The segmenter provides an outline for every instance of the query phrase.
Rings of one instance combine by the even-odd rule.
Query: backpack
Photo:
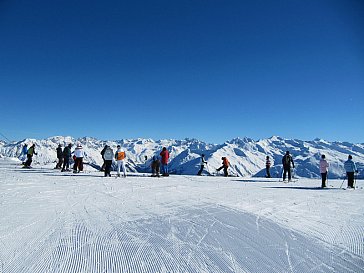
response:
[[[291,162],[291,156],[290,155],[286,155],[285,158],[285,165],[289,166]]]
[[[68,158],[71,156],[71,150],[68,146],[64,148],[63,153],[63,157]]]
[[[229,162],[227,158],[225,157],[223,161],[223,165],[227,167],[229,167]]]
[[[104,157],[105,160],[112,160],[113,156],[113,152],[112,149],[109,148],[105,150]]]
[[[34,147],[30,147],[27,152],[28,155],[33,155],[34,151]]]
[[[117,152],[117,158],[115,159],[120,160],[126,159],[125,158],[125,152],[123,151],[119,151],[121,152]]]

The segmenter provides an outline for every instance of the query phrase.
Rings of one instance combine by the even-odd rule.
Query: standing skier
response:
[[[59,144],[56,150],[57,154],[57,157],[58,161],[56,165],[55,169],[60,169],[62,168],[63,160],[63,153],[61,144]]]
[[[63,166],[61,172],[68,171],[69,171],[71,152],[71,150],[72,144],[68,144],[68,146],[66,146],[63,150],[63,154],[62,152],[63,158]]]
[[[37,153],[35,151],[35,144],[34,144],[28,149],[27,154],[27,160],[24,165],[23,167],[26,168],[30,168],[31,162],[32,164],[32,159],[33,155],[37,155]]]
[[[168,168],[168,164],[169,156],[170,156],[169,152],[166,147],[163,147],[162,151],[161,151],[160,155],[162,158],[161,162],[162,164],[162,169],[163,173],[162,176],[169,176]]]
[[[102,164],[100,171],[105,171],[105,162],[104,155],[106,148],[107,150],[108,145],[105,145],[103,149],[100,154],[102,155],[103,162],[103,166]]]
[[[153,156],[151,165],[152,171],[152,177],[160,177],[160,167],[161,163],[158,155],[154,155],[156,156]]]
[[[292,167],[295,168],[294,163],[292,157],[289,152],[290,151],[286,151],[286,153],[283,157],[282,159],[283,169],[283,181],[285,181],[287,172],[288,174],[288,182],[292,181],[291,180],[291,164],[292,162]]]
[[[206,162],[204,156],[206,155],[202,154],[201,157],[201,161],[200,165],[201,165],[200,169],[197,175],[201,175],[203,170],[205,166],[206,163],[207,165],[207,160]]]
[[[107,146],[107,147],[104,152],[103,156],[105,164],[104,176],[107,177],[107,176],[111,177],[111,167],[114,154],[113,151],[110,146]]]
[[[73,151],[75,159],[75,160],[73,168],[73,173],[78,173],[82,171],[83,171],[83,161],[84,153],[83,148],[81,144],[78,144],[74,152]]]
[[[350,154],[347,161],[345,161],[344,166],[345,170],[347,174],[348,184],[348,189],[354,188],[354,172],[357,173],[358,173],[358,171],[355,163],[353,162],[352,157]]]
[[[271,162],[269,156],[266,156],[266,178],[271,178],[270,172]]]
[[[321,157],[319,165],[322,180],[322,184],[321,187],[324,188],[327,186],[326,183],[327,179],[328,169],[329,165],[325,158],[325,157],[324,153]]]
[[[228,168],[230,165],[230,164],[227,158],[225,157],[223,157],[221,158],[223,162],[222,161],[222,166],[215,170],[220,171],[222,169],[224,169],[224,176],[227,177],[228,175]]]
[[[117,150],[115,154],[115,158],[117,162],[117,176],[120,177],[120,169],[122,168],[124,175],[125,178],[126,176],[126,172],[125,163],[124,161],[126,156],[125,152],[121,147],[120,145],[117,145]]]
[[[24,165],[27,158],[27,153],[28,151],[27,144],[24,144],[23,148],[22,149],[21,154],[19,156],[19,160],[23,161],[22,162],[22,165]]]

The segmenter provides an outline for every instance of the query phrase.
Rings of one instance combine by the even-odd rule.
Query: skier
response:
[[[225,157],[220,158],[223,160],[222,165],[222,166],[215,170],[220,171],[222,169],[224,169],[224,176],[227,177],[228,175],[228,168],[230,165],[230,164],[227,158]]]
[[[22,165],[24,165],[27,158],[27,153],[28,151],[27,144],[24,144],[23,148],[22,149],[21,154],[19,156],[19,160],[23,161],[22,162]]]
[[[105,178],[106,177],[108,176],[111,177],[111,167],[114,154],[113,151],[110,146],[107,146],[104,152],[103,157],[105,165],[104,174]]]
[[[117,162],[117,176],[120,177],[120,170],[122,166],[123,174],[124,172],[124,177],[126,177],[126,171],[125,164],[124,160],[126,156],[125,152],[121,147],[120,145],[117,145],[117,150],[115,154],[115,158]]]
[[[161,163],[158,155],[154,155],[156,156],[153,156],[151,165],[152,171],[152,177],[160,177],[160,165]]]
[[[202,154],[201,157],[201,161],[200,166],[201,164],[200,170],[199,170],[197,175],[201,175],[203,170],[205,166],[205,163],[207,166],[207,160],[206,162],[204,156],[206,155]]]
[[[32,159],[33,155],[37,155],[37,153],[35,151],[35,144],[34,144],[28,149],[27,154],[27,160],[24,165],[23,168],[30,168],[31,162],[32,164]]]
[[[78,173],[82,171],[83,171],[83,161],[84,153],[83,148],[81,144],[78,144],[74,152],[75,162],[73,168],[73,173]]]
[[[286,151],[286,153],[283,157],[282,159],[283,169],[283,181],[285,181],[287,172],[288,174],[288,182],[292,181],[291,180],[291,164],[292,162],[292,167],[295,168],[294,163],[292,157],[289,152],[290,151]]]
[[[105,171],[105,162],[104,155],[106,148],[107,150],[108,145],[105,145],[103,149],[100,154],[102,155],[103,162],[103,166],[102,164],[100,171]]]
[[[325,157],[324,153],[321,157],[319,165],[320,173],[321,173],[322,183],[321,188],[325,188],[326,187],[326,183],[328,170],[329,165],[325,158]]]
[[[347,174],[348,183],[348,187],[346,188],[350,189],[354,188],[354,172],[357,173],[358,173],[358,170],[355,163],[353,162],[352,157],[350,154],[347,161],[345,161],[344,166],[345,170]]]
[[[161,162],[162,164],[162,169],[163,173],[162,176],[169,176],[168,168],[168,164],[169,156],[170,156],[169,152],[166,147],[163,147],[162,151],[161,151],[160,155],[162,158]]]
[[[63,154],[62,152],[63,158],[63,166],[61,172],[68,171],[69,171],[71,152],[71,150],[72,144],[68,144],[68,146],[66,146],[63,150]]]
[[[271,178],[270,172],[270,168],[271,164],[269,156],[266,156],[266,178]]]
[[[58,163],[56,165],[55,169],[60,169],[62,168],[63,160],[63,153],[61,144],[59,144],[56,150],[57,154]]]

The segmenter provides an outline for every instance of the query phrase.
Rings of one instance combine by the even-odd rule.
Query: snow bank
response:
[[[0,203],[2,211],[0,226],[0,261],[2,272],[226,272],[361,272],[364,267],[363,243],[364,227],[363,181],[357,181],[358,190],[340,190],[341,180],[329,180],[329,189],[319,190],[320,180],[302,179],[295,183],[285,184],[276,179],[173,176],[166,178],[153,178],[136,174],[127,178],[107,178],[87,167],[85,173],[75,175],[56,171],[49,167],[36,167],[32,169],[21,169],[19,163],[0,158]]]

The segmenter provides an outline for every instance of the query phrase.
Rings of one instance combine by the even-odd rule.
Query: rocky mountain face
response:
[[[270,156],[272,164],[271,173],[273,177],[280,177],[282,167],[281,160],[287,149],[292,154],[295,164],[295,176],[314,178],[321,176],[318,167],[321,154],[325,154],[330,165],[329,178],[339,178],[345,176],[343,164],[350,153],[360,170],[358,177],[364,178],[364,144],[354,144],[346,142],[330,142],[319,139],[308,141],[285,139],[276,136],[256,141],[249,138],[236,138],[221,144],[210,144],[194,139],[174,140],[130,139],[108,141],[87,137],[76,139],[69,136],[56,136],[41,140],[29,139],[10,143],[0,142],[0,157],[18,157],[24,144],[36,144],[37,155],[33,159],[34,164],[50,164],[56,161],[56,149],[60,143],[63,147],[69,143],[82,145],[85,152],[85,157],[84,161],[94,168],[101,166],[103,161],[100,153],[105,145],[110,145],[116,152],[116,147],[119,143],[127,153],[127,169],[132,172],[150,172],[150,166],[152,155],[158,155],[163,147],[167,147],[171,155],[169,167],[172,174],[196,174],[200,167],[200,155],[204,154],[208,164],[204,174],[215,174],[217,169],[222,163],[221,157],[226,156],[231,163],[230,174],[238,176],[265,176],[265,156]]]

